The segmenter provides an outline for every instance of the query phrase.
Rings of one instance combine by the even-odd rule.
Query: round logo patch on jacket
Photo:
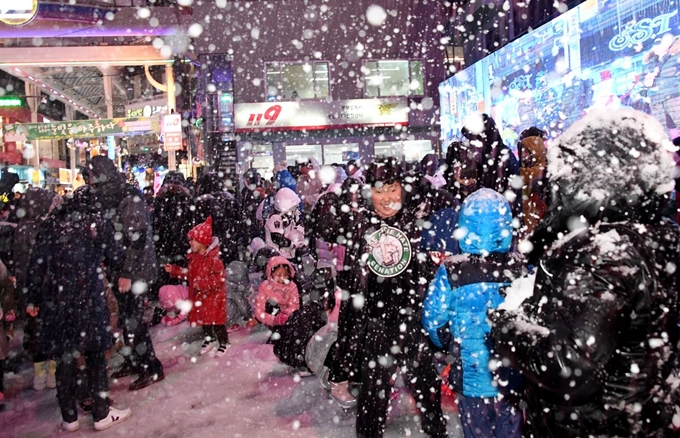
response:
[[[369,246],[368,266],[372,272],[382,277],[393,277],[398,275],[405,271],[411,261],[412,251],[409,239],[405,233],[398,229],[389,226],[383,225],[380,229],[369,235],[367,239]]]

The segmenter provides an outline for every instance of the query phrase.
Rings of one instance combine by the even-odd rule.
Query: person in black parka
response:
[[[500,133],[494,120],[486,114],[481,114],[484,129],[480,132],[474,132],[466,127],[463,128],[462,133],[474,146],[480,149],[481,154],[480,159],[475,163],[478,167],[477,172],[480,187],[484,187],[492,189],[504,195],[509,188],[510,176],[519,174],[519,164],[517,159],[508,147],[504,143]]]
[[[212,217],[213,235],[219,239],[221,252],[220,257],[226,267],[231,262],[238,259],[238,249],[241,227],[241,216],[234,196],[228,192],[225,185],[226,179],[213,172],[201,176],[197,184],[197,197],[194,202],[195,207],[193,223],[198,224],[203,223],[208,217]]]
[[[537,270],[533,294],[518,309],[493,311],[490,315],[494,343],[504,363],[523,373],[525,383],[526,417],[525,436],[537,438],[552,437],[560,438],[594,436],[647,437],[677,437],[680,432],[680,397],[678,355],[680,333],[678,301],[678,253],[680,249],[680,231],[677,225],[661,216],[666,194],[673,189],[671,146],[661,125],[649,115],[627,109],[593,111],[571,126],[549,149],[548,166],[552,203],[546,217],[531,237],[529,261]]]
[[[92,158],[88,166],[81,172],[88,185],[93,187],[99,201],[98,206],[103,216],[112,222],[114,229],[119,232],[125,251],[125,259],[120,269],[111,269],[107,271],[107,279],[112,283],[114,293],[119,304],[120,314],[120,325],[123,329],[124,337],[130,349],[122,368],[111,374],[116,379],[132,375],[138,375],[137,379],[130,385],[129,390],[139,390],[165,378],[162,365],[156,357],[151,337],[144,316],[148,291],[153,288],[158,276],[157,262],[149,214],[145,202],[139,189],[127,184],[113,162],[106,157],[100,155]]]
[[[184,185],[184,179],[182,174],[178,172],[169,172],[166,176],[160,189],[154,200],[153,216],[154,234],[156,241],[156,249],[159,265],[172,264],[186,265],[186,255],[189,250],[188,241],[185,237],[192,227],[192,216],[191,207],[193,200],[190,192]],[[165,282],[162,284],[171,284]]]
[[[101,263],[117,269],[121,267],[125,259],[124,249],[119,241],[115,238],[113,226],[98,213],[96,196],[92,187],[84,186],[79,188],[65,204],[56,208],[40,226],[27,277],[28,286],[28,312],[37,318],[38,328],[36,336],[37,349],[40,354],[57,358],[57,396],[66,430],[76,430],[78,424],[76,407],[77,379],[77,358],[83,354],[86,360],[89,386],[89,394],[93,401],[93,417],[96,429],[118,420],[108,421],[109,408],[106,398],[108,383],[106,368],[105,351],[111,348],[113,340],[104,285],[101,279]],[[116,418],[129,416],[129,410],[121,411],[116,410]]]

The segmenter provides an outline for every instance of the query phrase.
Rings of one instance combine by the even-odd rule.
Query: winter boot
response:
[[[80,429],[80,424],[77,418],[74,422],[70,422],[62,421],[60,424],[61,429],[67,432],[74,432]]]
[[[46,362],[39,362],[34,364],[34,379],[33,384],[34,390],[38,390],[37,391],[45,389],[47,385],[47,375]]]
[[[221,344],[215,354],[215,358],[218,358],[224,356],[229,349],[231,348],[231,344],[229,343],[225,344]]]
[[[56,388],[56,368],[57,366],[56,361],[50,360],[48,363],[47,368],[46,387],[50,389],[52,389]]]
[[[206,339],[202,345],[200,351],[200,355],[204,355],[211,351],[214,347],[212,340],[210,340]]]
[[[107,415],[104,419],[94,422],[94,426],[95,430],[99,431],[107,429],[128,419],[131,415],[131,410],[129,409],[120,410],[112,407],[110,407]]]
[[[294,374],[299,376],[300,378],[304,378],[314,376],[313,372],[306,367],[297,367],[299,368],[294,368]]]
[[[349,381],[345,381],[340,383],[330,382],[331,390],[331,397],[344,409],[351,409],[356,407],[357,401],[355,397],[350,393],[349,388]]]

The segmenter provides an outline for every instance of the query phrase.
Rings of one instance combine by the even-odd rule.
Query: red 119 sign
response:
[[[280,114],[282,109],[281,105],[272,105],[263,113],[250,114],[248,119],[247,126],[260,126],[263,117],[266,121],[265,125],[273,125],[276,121]]]

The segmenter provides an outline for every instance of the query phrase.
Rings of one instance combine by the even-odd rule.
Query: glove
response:
[[[284,325],[288,319],[288,316],[287,316],[281,312],[275,316],[275,325]]]

